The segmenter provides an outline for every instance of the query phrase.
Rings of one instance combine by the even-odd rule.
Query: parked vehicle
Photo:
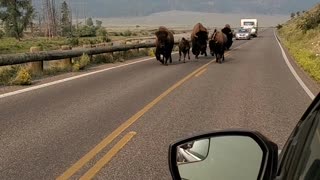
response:
[[[246,40],[250,40],[251,38],[250,29],[240,29],[236,32],[235,36],[236,40],[244,39]]]
[[[241,28],[245,29],[249,29],[250,31],[251,36],[256,37],[258,36],[258,20],[256,19],[241,19],[241,25],[240,23]]]

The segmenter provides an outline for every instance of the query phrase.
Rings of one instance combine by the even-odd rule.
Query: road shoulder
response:
[[[45,76],[38,79],[33,80],[32,85],[28,86],[0,86],[0,95],[20,90],[45,84],[73,77],[102,70],[104,69],[115,68],[121,67],[127,64],[136,63],[134,62],[139,63],[139,61],[145,62],[142,60],[150,59],[151,61],[154,57],[150,57],[146,56],[146,57],[137,58],[129,60],[127,60],[124,62],[120,62],[104,64],[92,66],[87,69],[83,71],[77,72],[70,72],[49,76]]]
[[[282,47],[283,48],[286,55],[292,66],[298,75],[302,80],[305,84],[315,96],[320,92],[320,83],[318,83],[308,75],[308,73],[304,71],[302,67],[298,65],[296,60],[295,59],[290,53],[288,49],[282,41],[282,39],[279,35],[277,31],[275,31],[275,33]]]

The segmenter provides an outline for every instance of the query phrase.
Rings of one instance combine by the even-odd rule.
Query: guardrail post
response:
[[[68,58],[61,60],[59,64],[60,67],[63,68],[71,68],[72,66],[72,58]],[[72,47],[68,45],[63,45],[62,47],[61,45],[61,50],[72,50]]]
[[[43,72],[43,61],[36,61],[38,62],[33,62],[27,63],[27,66],[30,70],[32,74],[39,74]],[[30,49],[30,53],[35,53],[40,52],[40,47],[31,47]]]

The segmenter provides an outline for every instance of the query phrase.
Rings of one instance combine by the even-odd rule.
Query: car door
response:
[[[279,157],[279,163],[277,175],[277,180],[320,180],[320,93],[316,98],[298,123],[290,136]]]

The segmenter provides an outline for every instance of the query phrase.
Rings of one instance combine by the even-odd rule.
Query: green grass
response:
[[[31,47],[36,46],[40,47],[41,51],[58,50],[63,45],[69,45],[74,47],[81,46],[88,44],[97,44],[102,43],[107,40],[112,41],[124,40],[130,38],[135,38],[152,36],[155,34],[150,30],[122,30],[124,29],[116,31],[115,30],[108,32],[108,38],[98,37],[88,37],[74,38],[58,37],[50,39],[50,40],[44,37],[39,37],[29,38],[25,38],[20,41],[16,40],[15,38],[11,38],[7,37],[0,38],[0,55],[3,54],[24,53],[29,52]]]
[[[299,28],[299,24],[303,23],[304,19],[303,16],[292,19],[283,25],[278,31],[282,41],[296,61],[298,65],[304,69],[313,79],[320,83],[320,24],[315,28],[306,31]]]
[[[1,39],[0,40],[0,54],[1,54],[24,53],[29,52],[31,47],[36,46],[41,47],[39,48],[43,51],[54,50],[58,50],[63,45],[71,45],[75,46],[71,40],[67,38],[61,37],[54,38],[49,40],[45,38],[40,37],[29,39],[24,39],[20,41],[16,40],[17,39],[11,38],[6,37]],[[85,44],[96,44],[104,42],[103,38],[99,37],[85,37],[83,38],[79,38],[78,42],[78,46],[81,46]]]

